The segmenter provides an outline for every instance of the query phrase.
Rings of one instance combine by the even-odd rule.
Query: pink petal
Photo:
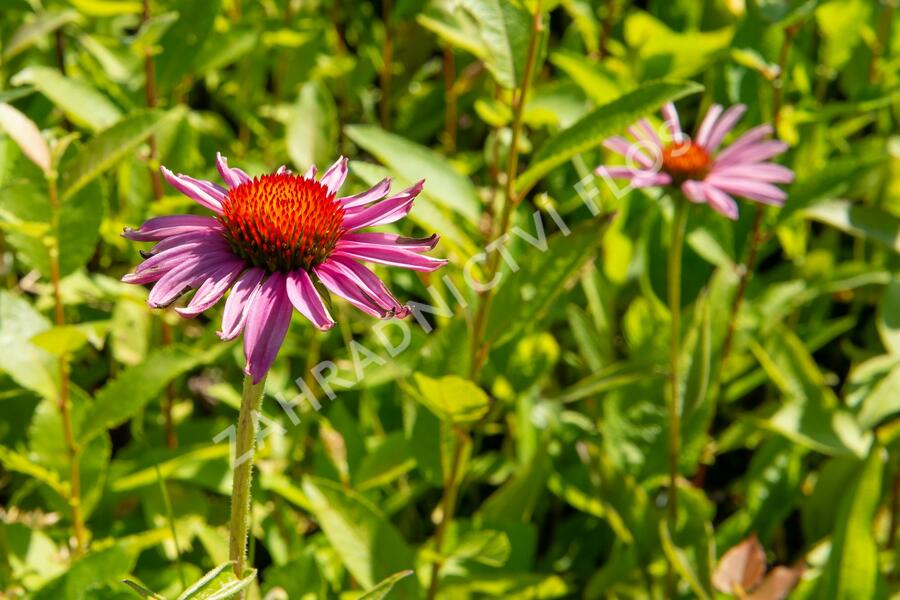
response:
[[[707,112],[699,128],[695,139],[696,143],[705,148],[710,137],[711,132],[723,110],[722,106],[718,104],[713,104]]]
[[[223,227],[212,217],[193,215],[170,215],[152,218],[143,223],[139,229],[126,228],[121,236],[127,239],[140,242],[149,241],[158,241],[168,237],[184,233],[213,230],[218,231]]]
[[[618,135],[605,139],[602,145],[609,150],[617,153],[626,158],[629,162],[633,160],[645,168],[654,168],[655,162],[643,152],[643,149],[640,144],[632,143]]]
[[[724,113],[710,133],[709,138],[705,146],[706,150],[711,153],[717,149],[726,135],[731,131],[746,111],[746,105],[740,104],[731,107]]]
[[[722,167],[715,165],[710,176],[722,179],[734,177],[764,181],[775,183],[791,183],[794,178],[794,172],[789,168],[773,163],[756,163],[752,164],[735,164]]]
[[[192,318],[214,306],[222,297],[246,266],[242,260],[237,260],[229,264],[224,265],[208,275],[186,307],[178,307],[174,310],[185,318]]]
[[[317,173],[317,169],[316,165],[312,164],[305,173],[303,177],[306,179],[315,179]]]
[[[241,184],[251,180],[248,174],[237,168],[229,168],[226,157],[217,152],[216,157],[216,164],[218,172],[229,188],[237,187]]]
[[[221,267],[233,261],[233,257],[228,259],[204,257],[203,259],[183,263],[173,268],[163,275],[151,290],[148,299],[148,304],[154,308],[162,308],[169,305],[186,292],[197,286],[199,282]]]
[[[353,280],[365,294],[375,301],[380,307],[388,311],[393,315],[402,318],[409,314],[409,309],[399,303],[390,291],[374,272],[353,260],[338,255],[330,258],[327,264]]]
[[[297,270],[287,274],[286,281],[286,293],[293,306],[320,330],[325,331],[331,329],[335,323],[311,279],[305,270]]]
[[[742,135],[718,155],[716,160],[719,164],[729,160],[732,155],[750,145],[760,141],[773,133],[772,127],[767,124],[763,124],[755,127],[749,130]]]
[[[707,178],[707,183],[731,194],[741,196],[764,203],[779,206],[783,205],[787,195],[784,191],[768,183],[756,180],[737,178],[723,178],[711,176]]]
[[[149,252],[141,251],[141,255],[155,255],[173,248],[180,247],[201,247],[205,246],[211,250],[224,250],[229,248],[220,230],[209,229],[205,230],[197,230],[170,236],[156,243]]]
[[[377,247],[390,246],[397,246],[415,252],[425,252],[433,249],[437,244],[439,240],[439,234],[434,234],[426,238],[415,238],[405,237],[395,234],[377,232],[348,233],[342,237],[342,241],[347,242],[353,242],[364,245],[369,245]]]
[[[262,380],[271,367],[286,336],[290,323],[293,310],[285,289],[285,275],[279,272],[270,275],[260,288],[258,294],[249,309],[244,334],[244,349],[246,361],[245,372],[250,375],[254,384]]]
[[[354,281],[331,266],[327,262],[317,266],[314,270],[319,279],[329,291],[343,298],[362,311],[370,315],[383,319],[389,315],[388,311],[381,308],[370,298],[366,296]]]
[[[343,226],[350,232],[361,228],[392,223],[406,216],[411,209],[414,200],[423,188],[424,179],[399,194],[381,201],[360,211],[344,216]]]
[[[422,255],[397,247],[374,247],[370,245],[362,245],[341,240],[337,245],[334,255],[342,255],[349,258],[419,271],[428,272],[434,271],[445,265],[448,261]]]
[[[748,145],[732,153],[725,155],[724,151],[717,160],[716,163],[721,166],[728,166],[740,163],[753,163],[765,161],[787,150],[788,146],[786,143],[776,140],[770,140]]]
[[[210,182],[201,182],[195,179],[185,175],[175,175],[167,168],[161,166],[161,171],[166,179],[172,186],[183,194],[199,203],[205,207],[218,213],[222,213],[221,202],[224,200],[225,194],[216,190],[214,185]]]
[[[670,102],[663,105],[662,112],[664,119],[673,141],[680,142],[684,136],[681,128],[679,116],[676,108],[673,103]]]
[[[343,184],[348,174],[348,159],[342,156],[321,176],[320,182],[332,193],[336,193]]]
[[[254,267],[245,272],[232,289],[225,303],[222,320],[222,329],[218,334],[221,339],[226,340],[234,339],[243,329],[249,310],[259,290],[264,273],[262,269]]]
[[[682,183],[681,188],[682,191],[689,201],[696,203],[706,203],[706,197],[702,185],[700,182],[693,180],[687,180]]]
[[[338,198],[338,202],[342,205],[344,209],[349,209],[364,206],[380,199],[384,197],[389,191],[392,183],[391,178],[386,178],[368,190],[352,196]]]
[[[706,183],[703,186],[707,201],[712,208],[721,214],[733,220],[738,219],[738,208],[734,199],[713,185]]]

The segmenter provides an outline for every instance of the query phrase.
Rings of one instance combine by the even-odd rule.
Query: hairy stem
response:
[[[251,376],[247,375],[244,379],[241,404],[236,435],[233,476],[229,548],[229,557],[234,563],[234,572],[238,578],[242,577],[247,557],[247,542],[249,518],[251,507],[251,484],[254,452],[258,421],[257,416],[261,403],[265,386],[265,377],[258,384],[253,384]]]
[[[683,198],[676,196],[674,200],[674,213],[667,269],[668,302],[671,314],[670,369],[669,390],[667,408],[669,427],[668,463],[669,469],[669,483],[667,509],[669,531],[675,536],[677,521],[678,505],[677,498],[679,456],[681,448],[681,418],[682,406],[680,373],[681,337],[681,291],[682,259],[688,204]],[[674,592],[674,566],[669,563],[669,578],[670,592]]]
[[[511,140],[506,170],[505,196],[496,239],[500,239],[505,236],[510,226],[511,216],[516,205],[521,201],[522,195],[517,196],[515,188],[518,165],[518,145],[521,132],[525,101],[532,82],[540,37],[543,29],[542,10],[542,0],[537,0],[533,16],[532,25],[522,83],[514,97],[513,104],[513,119]],[[472,356],[470,374],[473,379],[477,377],[487,357],[490,347],[489,341],[482,342],[493,295],[492,286],[483,292],[473,326],[472,345]],[[488,281],[493,281],[499,267],[500,253],[495,251],[489,255],[486,267]]]
[[[69,467],[69,475],[70,491],[67,499],[72,515],[75,543],[75,554],[80,555],[86,549],[87,537],[80,503],[81,489],[80,466],[80,450],[76,441],[72,423],[69,393],[69,371],[67,355],[61,355],[58,360],[59,376],[59,386],[58,408],[60,412]],[[51,227],[52,231],[50,252],[50,274],[55,306],[55,323],[57,327],[62,327],[66,324],[60,286],[59,245],[60,210],[56,174],[50,174],[47,179],[51,209]]]
[[[464,453],[469,441],[468,435],[460,429],[455,431],[457,437],[451,462],[450,471],[444,481],[444,491],[441,502],[441,512],[434,538],[434,552],[440,556],[447,527],[452,520],[455,509],[461,477],[460,472]],[[432,563],[431,578],[427,596],[427,600],[434,600],[438,592],[440,571],[443,565],[443,560],[439,557]]]

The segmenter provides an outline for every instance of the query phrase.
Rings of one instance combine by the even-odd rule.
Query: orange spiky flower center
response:
[[[225,236],[233,251],[256,266],[271,272],[286,272],[300,269],[309,270],[324,261],[334,249],[342,233],[343,209],[326,187],[317,181],[289,173],[279,173],[260,176],[229,190],[222,204],[222,213],[218,218],[225,230]]]
[[[702,146],[686,141],[671,142],[662,149],[662,168],[678,183],[688,180],[701,180],[709,173],[711,162],[709,154]]]

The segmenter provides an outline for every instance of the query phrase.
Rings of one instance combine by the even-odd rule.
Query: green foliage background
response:
[[[543,0],[262,0],[5,0],[0,0],[0,99],[34,120],[52,149],[60,206],[55,214],[47,179],[9,136],[0,140],[0,597],[126,599],[145,588],[167,597],[227,597],[240,586],[252,597],[293,598],[425,598],[438,561],[441,598],[664,597],[667,563],[676,565],[679,597],[728,597],[711,586],[717,559],[750,534],[758,536],[770,565],[806,565],[792,598],[885,598],[897,594],[900,377],[900,99],[900,40],[894,0]],[[339,326],[323,335],[297,317],[269,378],[254,488],[251,555],[259,575],[237,584],[226,569],[183,591],[228,557],[229,446],[219,435],[236,421],[243,359],[239,344],[215,337],[221,306],[190,322],[148,310],[145,290],[118,281],[141,257],[118,233],[154,215],[202,210],[167,186],[155,201],[156,167],[214,180],[216,150],[252,174],[351,157],[351,191],[391,174],[397,187],[425,178],[425,190],[399,233],[441,233],[437,253],[451,264],[431,277],[380,268],[399,298],[439,306],[426,328],[410,319],[408,348],[391,357],[403,333],[335,302]],[[670,314],[665,299],[670,200],[653,189],[617,196],[590,172],[609,158],[599,142],[676,98],[688,128],[711,102],[748,104],[740,130],[778,118],[777,135],[791,146],[782,161],[798,174],[784,208],[764,210],[760,254],[740,312],[730,312],[750,242],[755,207],[745,201],[735,224],[699,206],[689,214],[684,273],[684,419],[679,522],[674,532],[664,528],[667,436],[665,402]],[[480,298],[466,278],[484,279],[486,261],[477,258],[494,236],[503,205],[516,96],[527,80],[528,48],[537,9],[542,29],[523,111],[513,225],[532,237],[546,229],[545,252],[514,234],[483,330],[475,325]],[[67,364],[81,490],[74,495],[59,403],[59,360]],[[298,424],[275,401],[297,397],[299,377],[318,395],[322,411],[297,406]],[[330,401],[308,371],[321,360],[331,361],[343,381]],[[75,553],[71,507],[75,501],[85,515],[89,550]],[[53,249],[58,248],[64,325],[54,324]],[[727,362],[721,350],[731,322],[736,334]]]

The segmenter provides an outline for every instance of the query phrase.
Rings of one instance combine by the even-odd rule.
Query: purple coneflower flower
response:
[[[348,173],[347,160],[342,157],[317,180],[314,165],[301,177],[281,167],[274,173],[252,178],[239,168],[231,168],[219,153],[216,166],[227,187],[161,169],[169,184],[213,212],[215,216],[175,215],[152,218],[136,230],[127,229],[122,236],[134,241],[157,242],[134,271],[122,280],[134,284],[155,283],[147,301],[152,308],[166,307],[191,289],[197,290],[188,304],[174,310],[190,319],[212,307],[231,289],[224,308],[220,338],[230,341],[243,331],[247,373],[257,384],[271,367],[288,329],[294,308],[321,330],[329,330],[335,324],[315,282],[367,313],[379,318],[406,317],[410,312],[361,261],[431,272],[447,262],[423,255],[437,244],[438,235],[417,239],[386,233],[358,232],[364,228],[392,223],[406,216],[425,181],[387,198],[392,182],[387,178],[368,190],[352,196],[336,197]]]
[[[766,139],[773,131],[771,125],[760,125],[746,132],[722,151],[718,151],[726,135],[732,130],[746,110],[746,105],[736,105],[724,111],[719,104],[711,105],[693,140],[683,133],[675,106],[670,103],[661,110],[666,124],[665,139],[661,138],[645,118],[628,129],[635,142],[616,135],[604,141],[604,147],[636,162],[637,166],[602,166],[595,169],[598,175],[629,179],[634,187],[677,185],[691,202],[708,203],[713,209],[731,219],[737,219],[738,207],[732,196],[739,196],[766,204],[782,206],[786,198],[785,192],[771,184],[792,182],[794,176],[793,171],[783,166],[766,161],[785,151],[788,146],[782,141]]]

